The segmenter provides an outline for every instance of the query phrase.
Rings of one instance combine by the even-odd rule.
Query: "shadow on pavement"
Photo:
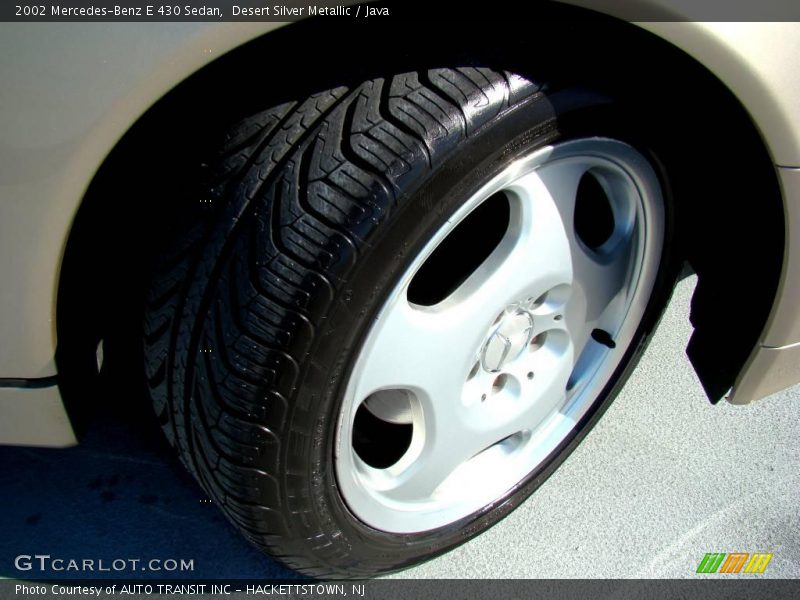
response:
[[[0,447],[0,494],[4,500],[0,546],[0,577],[31,580],[113,578],[123,579],[287,579],[299,576],[259,552],[232,527],[185,470],[163,438],[151,414],[142,408],[132,408],[126,400],[114,406],[111,398],[95,417],[81,445],[68,449]],[[36,559],[31,569],[22,571],[15,567],[16,556],[40,554],[63,559],[65,568],[69,559],[94,559],[96,571],[40,571]],[[157,558],[166,567],[166,559],[193,561],[192,572],[147,571],[146,562]],[[97,572],[100,558],[108,569],[115,559],[141,559],[135,570]]]

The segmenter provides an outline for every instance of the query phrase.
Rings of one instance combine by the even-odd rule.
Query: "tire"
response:
[[[145,317],[144,355],[147,380],[158,420],[186,466],[231,522],[253,543],[298,572],[320,577],[362,577],[404,568],[449,550],[496,523],[534,491],[581,440],[625,381],[665,303],[675,273],[669,253],[672,220],[661,174],[642,125],[620,117],[614,101],[586,91],[545,89],[515,74],[459,67],[368,80],[353,89],[337,88],[261,112],[233,127],[210,169],[208,194],[185,207],[182,226],[153,276]]]

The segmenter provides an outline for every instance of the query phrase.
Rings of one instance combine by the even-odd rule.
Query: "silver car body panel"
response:
[[[0,388],[0,441],[5,444],[14,444],[59,447],[68,447],[76,444],[77,440],[60,395],[58,387],[54,385],[40,388]]]
[[[277,23],[160,23],[144,25],[124,23],[98,24],[90,23],[4,23],[0,25],[0,76],[2,80],[0,123],[0,274],[4,283],[0,288],[0,377],[37,378],[55,375],[55,305],[60,263],[73,218],[96,171],[129,127],[148,109],[180,81],[229,50],[281,24]]]

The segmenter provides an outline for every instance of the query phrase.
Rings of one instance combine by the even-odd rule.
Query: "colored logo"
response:
[[[697,573],[711,574],[712,573],[722,573],[731,574],[743,572],[746,573],[763,573],[774,555],[770,553],[706,553],[696,569]]]

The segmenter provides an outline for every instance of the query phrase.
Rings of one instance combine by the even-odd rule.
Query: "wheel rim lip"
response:
[[[506,478],[499,493],[497,487],[487,486],[485,493],[475,493],[466,501],[449,505],[438,501],[400,502],[383,496],[382,490],[396,475],[418,459],[424,450],[424,437],[417,434],[424,419],[421,408],[412,409],[415,433],[405,454],[396,464],[386,469],[376,469],[367,465],[356,454],[351,442],[355,412],[363,400],[355,398],[355,389],[361,373],[364,353],[369,350],[375,322],[371,326],[350,374],[339,412],[334,450],[334,464],[339,492],[351,512],[364,523],[381,531],[404,534],[433,530],[458,521],[505,497],[549,462],[549,458],[578,426],[594,406],[627,352],[649,301],[655,282],[663,246],[664,205],[658,178],[650,163],[634,148],[617,140],[597,137],[577,139],[539,148],[515,160],[473,194],[439,229],[407,268],[378,311],[378,317],[404,296],[413,277],[438,246],[468,214],[493,194],[510,188],[525,175],[561,161],[572,160],[606,163],[625,174],[636,197],[636,255],[632,260],[631,289],[616,337],[622,349],[614,360],[604,359],[547,423],[528,435],[524,465],[514,465],[515,475]]]

